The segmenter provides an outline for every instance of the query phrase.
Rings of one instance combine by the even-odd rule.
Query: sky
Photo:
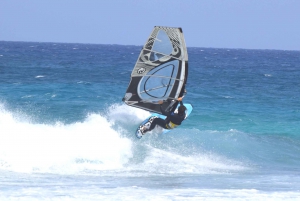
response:
[[[154,26],[182,27],[188,47],[227,48],[260,49],[300,50],[300,0],[294,0],[47,0],[0,0],[0,41],[58,42],[75,43],[109,44],[132,45],[144,45]]]

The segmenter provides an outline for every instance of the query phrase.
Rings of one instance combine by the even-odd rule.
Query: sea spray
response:
[[[249,169],[240,162],[219,155],[210,151],[208,153],[199,143],[193,144],[196,140],[193,136],[197,130],[177,127],[179,128],[173,130],[168,134],[147,134],[140,140],[135,137],[134,132],[137,127],[140,123],[142,121],[150,115],[150,113],[140,109],[135,108],[122,104],[113,104],[108,110],[108,117],[120,128],[126,133],[126,137],[130,139],[133,143],[133,156],[127,166],[127,170],[123,171],[136,171],[140,173],[143,172],[143,175],[180,173],[201,174],[205,174],[209,173],[214,174],[220,174],[224,173],[244,171]]]
[[[2,109],[0,112],[0,168],[13,171],[22,172],[46,172],[70,174],[87,170],[108,170],[121,168],[128,160],[132,156],[131,149],[132,144],[130,140],[120,137],[119,133],[111,128],[111,124],[103,117],[99,114],[91,114],[82,122],[78,122],[70,124],[63,124],[58,122],[52,125],[30,123],[25,120],[21,121],[14,119],[11,113]]]

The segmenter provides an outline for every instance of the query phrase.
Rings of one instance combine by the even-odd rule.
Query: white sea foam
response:
[[[149,112],[123,105],[113,105],[107,110],[107,115],[93,114],[89,115],[83,122],[79,122],[68,124],[57,123],[52,125],[48,124],[39,124],[30,122],[26,115],[14,115],[3,108],[0,109],[0,169],[19,172],[34,172],[68,174],[86,173],[111,175],[118,174],[135,175],[142,171],[142,175],[163,174],[180,174],[184,173],[191,174],[221,174],[229,172],[242,171],[246,169],[239,163],[212,153],[203,153],[199,152],[186,155],[171,151],[177,147],[160,146],[160,136],[145,136],[140,140],[135,139],[134,132],[134,128],[144,119],[149,115]],[[159,144],[154,144],[156,139]],[[153,142],[149,143],[152,137]]]
[[[162,146],[154,141],[161,142],[162,137],[145,136],[140,140],[124,136],[122,132],[126,131],[126,126],[133,126],[148,116],[148,112],[122,105],[114,105],[109,108],[106,115],[94,114],[89,115],[84,121],[70,124],[57,123],[52,125],[32,123],[26,115],[18,115],[8,111],[0,103],[0,175],[1,181],[10,188],[0,193],[0,200],[125,200],[176,200],[287,200],[293,200],[299,197],[299,192],[293,191],[263,191],[251,188],[256,184],[251,185],[246,183],[239,189],[225,189],[223,185],[230,186],[223,182],[224,177],[231,180],[235,187],[237,178],[230,174],[237,172],[242,173],[237,177],[244,177],[243,171],[247,170],[242,163],[226,158],[215,153],[193,152],[189,155],[182,154],[173,150],[169,145]],[[120,125],[122,129],[115,129],[116,124]],[[268,179],[259,178],[265,184]],[[291,181],[286,177],[283,182]],[[205,189],[212,184],[213,188]],[[69,186],[63,189],[59,186]],[[22,181],[22,185],[15,184]],[[127,123],[123,128],[122,123]],[[4,184],[0,182],[0,187]]]
[[[131,149],[131,141],[125,138],[120,137],[119,133],[111,128],[109,123],[105,118],[100,115],[91,115],[83,122],[79,122],[68,125],[58,123],[54,125],[37,124],[31,123],[24,119],[15,117],[9,112],[5,111],[2,106],[0,113],[0,169],[3,169],[20,172],[34,172],[73,173],[88,170],[108,170],[121,168],[128,160],[132,156]]]
[[[134,124],[138,124],[145,119],[150,116],[150,112],[145,111],[137,108],[130,107],[124,104],[120,105],[121,104],[114,104],[108,108],[108,116],[111,121],[114,122],[116,121],[119,122]]]
[[[225,98],[228,99],[232,99],[234,97],[228,96],[220,96]]]
[[[157,200],[162,201],[183,200],[196,201],[200,200],[219,201],[237,201],[244,200],[267,201],[291,201],[298,200],[300,193],[296,191],[264,191],[253,189],[222,189],[182,188],[184,187],[178,188],[175,187],[171,188],[145,188],[136,186],[105,188],[99,188],[99,182],[92,185],[86,182],[84,184],[76,183],[61,183],[50,181],[50,186],[48,180],[47,183],[34,183],[40,186],[36,187],[31,184],[28,186],[24,186],[21,190],[15,191],[5,191],[0,194],[0,200],[16,200],[23,201],[28,200],[39,201],[44,200],[63,201],[61,200],[75,201],[90,200],[88,201],[109,200],[144,200],[148,201]],[[59,187],[63,184],[67,185],[67,187]]]
[[[143,158],[136,164],[131,164],[127,167],[127,171],[139,172],[142,171],[148,174],[179,174],[183,173],[202,174],[222,174],[230,172],[243,171],[249,169],[243,166],[242,163],[219,156],[217,154],[211,153],[195,152],[191,150],[188,155],[180,154],[171,150],[178,148],[174,144],[173,148],[171,144],[169,146],[161,145],[161,136],[148,134],[148,136],[146,135],[135,144],[138,148],[134,147],[135,151],[135,158]],[[142,110],[130,107],[126,105],[116,105],[111,106],[108,110],[108,115],[111,122],[117,123],[125,128],[131,125],[138,125],[142,121],[148,117],[150,113]],[[134,135],[135,130],[131,130],[131,135]],[[175,131],[171,132],[183,132],[178,129]],[[189,149],[188,145],[183,149]],[[159,143],[154,143],[156,139]]]
[[[20,97],[22,98],[31,98],[35,96],[33,95],[27,95],[25,96]]]
[[[149,147],[149,151],[142,164],[138,164],[137,166],[130,166],[137,171],[143,171],[154,174],[181,174],[185,173],[190,174],[225,174],[229,172],[244,171],[242,170],[248,169],[234,161],[230,160],[212,153],[202,153],[186,155],[182,155],[168,151],[163,150],[151,147]]]

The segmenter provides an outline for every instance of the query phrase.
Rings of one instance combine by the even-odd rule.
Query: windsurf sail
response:
[[[181,28],[176,28],[156,26],[142,49],[131,74],[131,79],[123,100],[127,105],[149,111],[161,114],[160,107],[158,103],[159,100],[164,100],[163,108],[168,108],[169,105],[172,104],[172,100],[176,100],[181,92],[184,88],[187,80],[188,70],[188,55],[183,33]]]

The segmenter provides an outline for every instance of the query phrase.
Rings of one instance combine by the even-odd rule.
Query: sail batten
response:
[[[179,79],[167,76],[163,76],[151,75],[153,76],[149,75],[145,75],[144,77],[151,77],[155,78],[153,77],[160,78],[165,78],[174,80],[178,80],[178,81],[183,79]],[[139,76],[131,76],[134,77],[141,77]]]
[[[126,104],[152,112],[161,113],[159,106],[157,103],[160,100],[164,100],[165,107],[167,107],[171,100],[177,99],[187,80],[188,66],[187,64],[188,58],[186,46],[183,34],[181,28],[161,27],[155,26],[141,51],[131,74],[131,79],[124,98],[122,99]]]

